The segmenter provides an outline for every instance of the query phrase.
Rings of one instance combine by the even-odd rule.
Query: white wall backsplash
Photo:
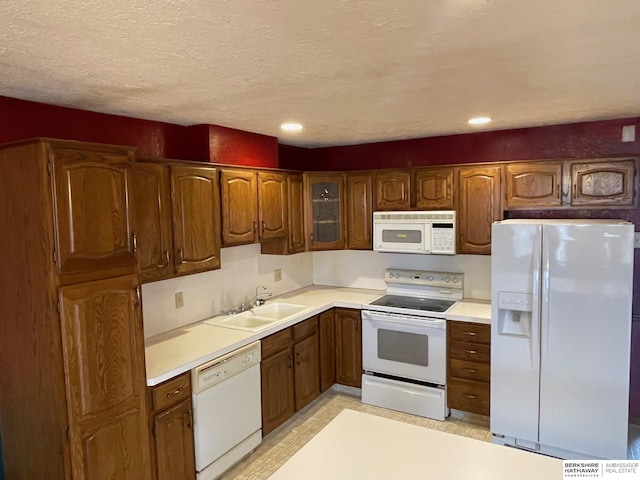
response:
[[[312,284],[313,276],[313,268],[312,253],[303,253],[289,256],[261,255],[259,243],[241,246],[225,248],[221,250],[221,269],[146,284],[142,286],[144,321],[144,332],[146,338],[219,314],[221,310],[233,308],[254,296],[257,285],[263,285],[275,296]],[[184,307],[176,309],[174,295],[181,291],[184,296]],[[282,280],[274,283],[274,269],[282,269]]]
[[[313,252],[313,283],[319,285],[326,285],[358,288],[385,289],[386,285],[383,279],[385,268],[396,268],[453,272],[461,272],[465,274],[464,281],[464,298],[490,299],[491,293],[490,279],[491,267],[491,257],[478,255],[427,255],[386,253],[369,251],[341,250],[339,251]]]

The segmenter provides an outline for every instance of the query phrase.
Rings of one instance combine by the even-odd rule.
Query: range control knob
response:
[[[429,281],[433,281],[434,279],[433,275],[429,275],[428,278]]]
[[[451,281],[451,278],[447,276],[446,278],[445,276],[445,282],[448,283]]]
[[[457,283],[458,282],[458,278],[456,277],[453,278],[453,283]]]
[[[396,273],[395,276],[396,279],[399,279],[400,276],[399,273]]]

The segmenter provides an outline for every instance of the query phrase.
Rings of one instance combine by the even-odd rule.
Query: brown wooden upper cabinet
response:
[[[457,209],[458,219],[459,253],[474,254],[491,254],[491,226],[493,222],[502,219],[501,192],[501,166],[472,166],[470,167],[458,167],[457,172]]]
[[[620,159],[569,160],[559,161],[537,161],[509,163],[505,165],[505,208],[512,209],[535,208],[533,209],[580,207],[630,207],[634,205],[635,159]]]
[[[286,207],[287,232],[286,236],[261,242],[261,253],[266,254],[288,255],[305,251],[304,216],[304,190],[303,175],[300,173],[286,173],[286,191],[287,197],[286,201],[287,209]]]
[[[287,231],[286,204],[287,200],[286,181],[286,174],[281,172],[259,171],[244,169],[233,169],[221,168],[222,209],[222,237],[223,245],[227,246],[244,244],[286,236]]]
[[[133,170],[132,195],[132,221],[137,233],[137,251],[140,274],[143,282],[158,280],[171,276],[174,272],[174,257],[170,175],[170,166],[160,163],[151,163],[135,162]]]
[[[205,271],[220,268],[220,206],[217,168],[209,165],[142,159],[134,164],[132,203],[132,219],[137,231],[137,253],[142,282],[148,282],[168,278],[172,276]]]
[[[175,273],[180,274],[192,273],[220,268],[220,200],[218,182],[218,169],[212,166],[184,165],[177,164],[171,166],[171,176],[173,203],[173,223],[174,231],[173,240],[175,252]]]
[[[571,192],[571,206],[634,206],[634,198],[635,162],[632,158],[623,160],[585,163],[581,162],[570,162],[570,175],[572,187]]]
[[[527,207],[531,208],[556,207],[561,205],[562,162],[528,162],[524,163],[513,163],[505,165],[505,208],[510,209]]]
[[[410,193],[411,175],[409,170],[399,170],[375,172],[375,210],[409,210],[411,201]]]
[[[345,219],[344,196],[345,184],[344,175],[339,173],[324,173],[320,174],[312,173],[304,173],[306,199],[305,204],[305,234],[310,250],[319,250],[342,249],[346,245],[344,231]]]
[[[372,177],[371,173],[350,173],[346,175],[347,209],[347,248],[352,249],[372,249]]]
[[[454,171],[452,167],[434,167],[432,168],[416,169],[414,172],[414,188],[416,197],[415,206],[418,210],[437,210],[441,209],[445,210],[454,208],[454,197],[453,193]]]
[[[131,230],[129,202],[132,169],[133,153],[130,149],[100,145],[53,142],[49,144],[54,198],[55,219],[58,232],[57,236],[56,261],[58,272],[61,276],[61,283],[66,284],[77,281],[83,281],[136,272],[136,234]]]

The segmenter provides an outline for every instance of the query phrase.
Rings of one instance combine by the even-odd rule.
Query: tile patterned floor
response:
[[[249,456],[221,477],[225,480],[265,480],[273,473],[345,408],[351,409],[451,433],[486,441],[491,441],[488,417],[456,411],[444,422],[419,417],[361,403],[358,390],[336,385],[264,438],[262,444]],[[629,425],[629,444],[628,459],[640,459],[640,425]]]
[[[419,417],[361,403],[358,390],[335,386],[289,420],[265,437],[262,443],[253,453],[221,477],[225,480],[265,480],[345,408],[351,409],[451,433],[486,441],[490,441],[489,423],[487,417],[454,411],[452,415],[444,422]]]

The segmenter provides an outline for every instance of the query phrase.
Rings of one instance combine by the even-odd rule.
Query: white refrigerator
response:
[[[494,442],[522,448],[566,459],[626,459],[627,447],[634,229],[631,223],[613,220],[505,220],[492,225],[492,308],[490,425]]]

